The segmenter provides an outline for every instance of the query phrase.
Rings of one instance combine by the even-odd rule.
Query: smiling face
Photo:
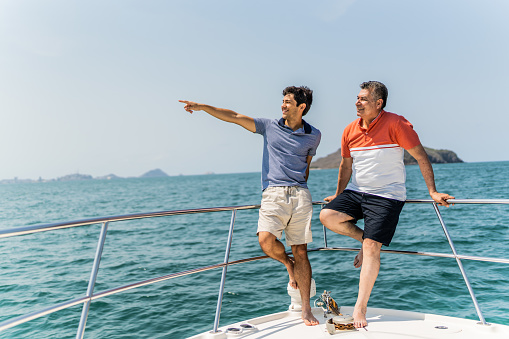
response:
[[[377,117],[381,110],[383,101],[382,99],[375,100],[372,95],[368,89],[361,89],[357,97],[357,100],[355,104],[357,109],[357,115],[369,124],[372,121]]]
[[[293,120],[296,118],[302,118],[302,112],[304,111],[305,105],[306,104],[302,104],[298,106],[293,94],[288,94],[284,96],[283,101],[281,106],[282,112],[282,117],[286,120]]]

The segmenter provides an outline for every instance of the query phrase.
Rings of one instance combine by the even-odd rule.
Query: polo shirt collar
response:
[[[375,119],[371,122],[370,127],[380,120],[383,114],[384,114],[384,110],[382,109]]]
[[[383,109],[382,109],[375,119],[372,121],[368,127],[368,129],[369,129],[373,128],[375,124],[379,121],[385,112]],[[361,129],[364,129],[364,127],[362,127],[362,118],[359,118],[359,122],[358,123]]]
[[[307,134],[311,134],[312,129],[310,125],[304,120],[302,120],[303,124],[304,133]],[[284,118],[280,118],[280,119],[278,122],[279,125],[283,127],[290,128],[286,125],[285,124],[285,120]],[[293,131],[295,132],[299,131],[298,129],[297,131]]]

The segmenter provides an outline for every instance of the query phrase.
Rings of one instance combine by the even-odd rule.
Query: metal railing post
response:
[[[76,337],[76,339],[82,339],[84,335],[85,328],[92,297],[99,268],[100,261],[101,259],[108,227],[108,222],[102,223],[102,225],[98,243],[91,273],[87,290],[85,297],[89,299],[84,303],[79,325]]]
[[[325,248],[328,248],[327,238],[326,229],[327,229],[324,224],[323,226],[322,224],[323,228],[324,244]],[[321,205],[321,210],[323,210],[324,204]]]
[[[488,325],[486,322],[472,288],[465,271],[461,261],[457,253],[452,240],[445,224],[438,208],[437,203],[434,202],[433,205],[436,213],[452,251],[455,259],[458,265],[464,280],[466,284],[480,321],[484,325]]]
[[[234,227],[236,214],[235,208],[232,212],[231,220],[225,255],[224,263],[220,285],[217,305],[213,329],[211,333],[217,333],[218,331],[219,322],[222,302],[225,282],[226,275],[229,258],[230,253]]]
[[[327,238],[326,229],[326,228],[323,224],[323,230],[324,240],[324,244],[325,248],[328,248]]]

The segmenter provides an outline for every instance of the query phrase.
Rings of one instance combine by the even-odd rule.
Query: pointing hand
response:
[[[202,110],[198,107],[201,106],[197,103],[190,101],[183,100],[179,100],[179,102],[187,104],[184,107],[184,108],[187,112],[192,113],[195,111],[197,111]]]

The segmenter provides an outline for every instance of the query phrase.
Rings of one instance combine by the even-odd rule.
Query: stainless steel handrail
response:
[[[257,209],[261,205],[244,205],[238,206],[208,208],[140,213],[94,218],[58,223],[35,225],[3,230],[0,230],[0,238],[4,238],[54,230],[103,223],[86,296],[57,304],[34,312],[10,319],[0,323],[0,332],[4,330],[43,316],[78,305],[83,303],[83,310],[78,329],[77,338],[83,338],[89,305],[91,301],[107,296],[135,288],[183,276],[218,268],[222,268],[225,276],[227,266],[269,258],[265,256],[253,257],[229,262],[228,258],[236,211],[240,210]],[[232,217],[224,262],[217,264],[171,274],[146,280],[100,292],[93,293],[94,285],[98,270],[108,223],[112,222],[177,215],[215,212],[232,211]],[[459,264],[462,275],[466,278],[460,259],[483,261],[509,264],[509,259],[458,255],[452,245],[453,254],[389,250],[382,250],[383,253],[404,254],[438,257],[454,258]],[[454,204],[509,204],[509,199],[452,199],[447,202]],[[358,251],[360,248],[328,247],[325,233],[324,235],[325,247],[309,249],[310,252],[327,250]],[[467,278],[465,281],[470,292],[482,323],[486,324]],[[432,203],[437,212],[437,205],[430,199],[410,199],[406,203]],[[222,286],[224,286],[224,277],[222,277],[218,302],[217,312],[220,312],[220,306],[222,298]],[[445,224],[438,211],[439,218],[447,238],[449,238]],[[325,202],[314,202],[313,205],[323,205]],[[216,320],[213,331],[217,331]],[[220,315],[216,314],[217,323]]]
[[[40,224],[0,230],[0,238],[4,238],[60,229],[97,224],[107,222],[125,221],[139,219],[177,215],[216,212],[238,210],[256,209],[260,207],[259,203],[258,205],[244,205],[225,207],[219,207],[195,209],[177,210],[163,211],[143,213],[139,213],[91,218],[72,221],[46,224]],[[451,199],[447,201],[453,204],[509,204],[509,199]],[[405,203],[414,203],[427,204],[434,202],[430,199],[408,199]],[[321,201],[315,201],[313,205],[324,205],[325,203]]]
[[[240,205],[242,206],[219,207],[195,209],[179,210],[163,211],[143,213],[138,213],[122,215],[110,216],[93,218],[57,223],[32,225],[2,230],[0,230],[0,238],[4,238],[54,230],[83,226],[108,222],[124,221],[148,218],[188,214],[205,213],[238,210],[256,209],[260,207],[260,205]]]
[[[450,199],[446,202],[453,204],[509,204],[509,199]],[[431,199],[408,199],[407,198],[406,203],[433,203],[435,202]]]

